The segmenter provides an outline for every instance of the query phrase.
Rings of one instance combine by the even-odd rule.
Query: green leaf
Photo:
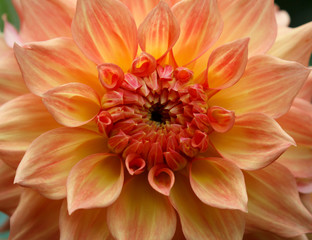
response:
[[[11,22],[18,30],[20,24],[18,16],[15,10],[11,1],[12,0],[1,0],[0,3],[0,15],[2,18],[3,14],[6,14],[9,22]],[[0,31],[3,31],[4,23],[1,17],[0,22]]]

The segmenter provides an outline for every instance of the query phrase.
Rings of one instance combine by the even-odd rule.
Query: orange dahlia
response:
[[[15,44],[14,51],[25,82],[31,93],[15,98],[0,107],[0,127],[3,138],[0,143],[0,158],[17,171],[14,182],[27,189],[23,191],[20,202],[11,219],[11,239],[56,239],[60,233],[60,239],[122,239],[126,240],[205,239],[228,240],[269,236],[284,238],[296,237],[312,231],[312,215],[301,202],[292,169],[274,161],[290,147],[296,145],[294,139],[283,130],[275,119],[281,119],[289,110],[295,97],[306,81],[310,71],[299,59],[288,59],[299,50],[277,38],[274,1],[270,0],[184,0],[180,1],[138,0],[78,0],[74,11],[75,1],[19,1],[16,5],[23,21],[20,35],[24,44]],[[304,45],[301,57],[306,59],[311,53],[311,39],[299,41]],[[38,27],[34,29],[30,24],[37,20]],[[297,30],[306,37],[306,31]]]

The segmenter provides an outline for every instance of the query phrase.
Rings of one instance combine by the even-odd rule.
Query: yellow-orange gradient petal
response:
[[[224,27],[220,38],[217,43],[217,45],[223,44],[228,42],[247,37],[250,37],[249,48],[249,56],[264,53],[271,47],[274,42],[276,37],[277,27],[275,16],[274,2],[271,0],[235,0],[237,1],[229,0],[218,0],[218,4],[222,18],[224,22]]]
[[[4,104],[0,108],[0,158],[13,168],[17,168],[18,165],[30,143],[41,134],[47,131],[60,126],[53,118],[48,111],[47,111],[40,98],[32,94],[27,94],[14,99]]]
[[[71,28],[70,30],[73,14],[75,9],[74,5],[69,7],[68,5],[62,4],[62,1],[56,0],[29,0],[25,1],[19,1],[20,11],[18,11],[21,16],[21,26],[20,35],[23,41],[23,42],[48,40],[49,39],[62,36],[67,37],[71,37]]]
[[[220,209],[208,206],[200,201],[192,191],[188,178],[176,173],[176,181],[170,193],[170,200],[180,217],[183,233],[187,240],[220,240],[218,239],[226,240],[241,240],[244,232],[245,221],[242,211],[236,210]]]
[[[13,184],[15,174],[15,170],[6,165],[3,161],[0,160],[0,177],[1,175],[0,182],[0,211],[1,211],[9,215],[13,215],[12,214],[16,208],[19,202],[21,191],[22,193],[22,189],[19,185]]]
[[[89,155],[100,152],[108,152],[106,140],[100,135],[94,132],[85,129],[75,128],[57,128],[41,135],[31,143],[18,168],[15,179],[15,183],[35,189],[45,196],[52,199],[60,199],[66,197],[66,181],[71,168],[80,160]]]
[[[264,55],[259,55],[249,59],[245,72],[241,79],[233,86],[219,92],[209,100],[210,105],[221,106],[227,109],[235,111],[236,115],[252,112],[261,112],[276,118],[286,113],[289,109],[294,98],[304,83],[308,76],[309,70],[302,65],[294,62],[290,62]]]
[[[42,196],[35,191],[29,189],[25,189],[22,194],[20,202],[16,210],[12,216],[10,220],[10,239],[15,240],[24,240],[28,239],[37,240],[54,240],[59,238],[59,216],[62,201],[56,201],[47,199]]]
[[[104,240],[113,240],[109,236],[109,232],[106,221],[106,208],[92,209],[86,209],[88,210],[83,209],[75,211],[74,213],[70,215],[68,214],[67,205],[66,201],[64,201],[61,208],[59,225],[60,227],[60,240],[76,240],[80,239],[82,240],[86,239],[95,240],[99,239]]]
[[[60,85],[72,82],[80,82],[89,85],[95,89],[101,90],[101,86],[98,80],[96,65],[86,58],[77,47],[72,39],[66,38],[58,38],[42,42],[30,43],[22,48],[17,45],[14,48],[16,57],[21,69],[25,81],[29,89],[36,95],[40,95],[52,88]]]
[[[307,79],[299,92],[297,96],[299,98],[301,98],[310,102],[312,102],[312,73],[311,71]]]
[[[192,0],[188,1],[181,1],[173,6],[172,10],[180,25],[180,36],[173,49],[174,56],[179,66],[184,65],[204,54],[214,43],[219,37],[221,33],[223,25],[221,17],[219,13],[216,0]]]
[[[76,13],[73,22],[72,27],[73,37],[77,44],[85,55],[97,64],[106,63],[113,63],[121,67],[125,72],[129,69],[137,51],[137,30],[136,25],[131,13],[127,7],[118,0],[108,0],[104,1],[98,0],[78,0]]]
[[[294,61],[298,62],[308,67],[310,58],[312,51],[312,22],[311,22],[296,28],[292,29],[282,34],[279,34],[272,48],[268,52],[268,54],[287,60]]]
[[[67,184],[67,193],[68,209],[70,214],[79,209],[99,208],[111,205],[118,197],[122,189],[124,178],[124,172],[121,160],[117,155],[108,153],[97,153],[99,154],[94,154],[87,157],[78,162],[72,169],[68,177]]]
[[[100,104],[100,99],[96,92],[92,88],[87,85],[79,83],[67,83],[69,84],[62,85],[52,89],[43,94],[43,102],[51,114],[57,122],[65,126],[72,127],[76,127],[81,126],[91,121],[99,112],[101,107]]]
[[[158,5],[150,12],[139,27],[138,30],[138,38],[140,46],[143,51],[148,53],[152,55],[156,60],[160,58],[165,54],[171,49],[178,39],[180,31],[179,25],[176,19],[170,9],[166,2],[160,1]]]
[[[144,19],[153,8],[156,7],[159,2],[159,0],[121,0],[130,10],[133,15],[137,28],[142,23]]]
[[[190,182],[193,190],[199,199],[204,203],[213,207],[227,209],[236,209],[247,212],[247,196],[243,174],[237,166],[221,158],[196,158],[192,163],[190,169]]]
[[[246,223],[247,229],[269,231],[284,237],[292,237],[312,231],[312,216],[300,201],[295,179],[287,169],[278,163],[274,163],[260,170],[252,171],[244,171],[246,185],[248,196],[248,214],[246,214]]]
[[[290,238],[285,238],[278,235],[274,234],[270,232],[262,231],[255,231],[257,232],[252,232],[244,235],[244,236],[243,240],[308,240],[307,236],[305,234],[303,235],[297,236]]]
[[[208,62],[208,84],[209,88],[217,89],[221,89],[229,87],[236,83],[241,77],[244,73],[248,58],[248,45],[249,39],[245,38],[223,45],[216,49],[212,52]]]
[[[161,239],[166,240],[172,239],[176,226],[176,215],[174,210],[170,204],[167,197],[160,194],[150,187],[145,174],[144,174],[133,177],[124,186],[120,196],[114,204],[108,208],[107,222],[112,235],[117,239],[123,239],[140,240],[144,239],[155,240]]]
[[[242,169],[253,170],[261,168],[269,164],[275,160],[289,147],[295,144],[294,140],[271,118],[263,114],[257,113],[251,113],[237,117],[234,126],[230,131],[221,134],[216,132],[209,135],[211,142],[218,152],[226,159],[234,163]]]

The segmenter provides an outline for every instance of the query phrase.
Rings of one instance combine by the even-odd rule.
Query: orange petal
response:
[[[174,56],[179,66],[184,65],[204,54],[214,43],[219,37],[221,33],[223,25],[221,17],[219,13],[216,0],[194,0],[192,1],[181,1],[173,6],[172,10],[180,25],[181,30],[179,38],[173,49]]]
[[[239,40],[223,45],[212,52],[208,64],[208,84],[209,88],[217,89],[221,89],[229,87],[233,85],[240,79],[244,72],[247,63],[248,53],[248,46],[249,38]]]
[[[59,217],[60,213],[61,201],[53,201],[45,198],[36,192],[30,189],[25,189],[21,197],[21,200],[16,210],[12,216],[10,220],[10,239],[14,240],[31,239],[37,239],[54,240],[59,238]]]
[[[248,196],[248,214],[246,214],[247,229],[251,229],[269,231],[284,237],[292,237],[312,231],[312,216],[302,204],[299,197],[295,180],[289,171],[284,167],[277,163],[273,163],[267,167],[260,170],[244,172]]]
[[[22,16],[20,35],[23,41],[23,42],[48,40],[49,39],[62,36],[67,37],[71,37],[71,30],[70,28],[75,7],[74,5],[69,8],[69,6],[61,3],[61,1],[55,0],[29,0],[27,1],[19,1],[19,4],[21,12],[18,11]]]
[[[302,178],[312,178],[312,146],[307,146],[299,145],[295,147],[291,147],[283,154],[281,156],[277,161],[289,169],[295,177]]]
[[[311,193],[312,191],[312,177],[308,178],[296,178],[297,186],[299,192],[301,193],[308,194],[306,193]]]
[[[87,239],[91,239],[98,240],[96,239],[111,240],[109,237],[109,232],[106,221],[106,208],[93,209],[89,209],[85,210],[85,209],[75,211],[73,214],[69,215],[67,210],[66,201],[64,201],[60,213],[60,240],[68,240]]]
[[[30,143],[41,134],[49,130],[60,126],[52,117],[43,104],[40,98],[31,94],[27,94],[14,99],[6,103],[0,107],[0,158],[13,168],[17,168],[18,165]]]
[[[16,97],[29,92],[29,90],[27,89],[23,79],[18,65],[15,58],[14,53],[12,49],[6,50],[0,48],[1,53],[0,60],[0,105]],[[1,35],[0,37],[0,42],[1,40]]]
[[[72,169],[68,177],[67,184],[67,192],[68,208],[69,214],[71,214],[78,209],[85,209],[106,207],[112,204],[118,197],[122,189],[124,177],[123,166],[119,157],[115,154],[103,153],[97,153],[99,154],[94,154],[87,157],[78,162]]]
[[[233,126],[235,122],[235,113],[232,111],[227,110],[223,108],[217,106],[213,106],[209,108],[208,109],[207,114],[209,123],[212,128],[217,132],[224,133],[230,130]]]
[[[263,114],[257,113],[250,113],[237,117],[234,126],[230,131],[221,134],[216,132],[209,135],[211,142],[222,157],[236,164],[241,169],[253,170],[261,168],[276,160],[288,147],[295,144],[294,140],[271,118]]]
[[[311,126],[312,120],[312,104],[309,102],[302,99],[296,98],[293,104],[290,109],[287,113],[277,120],[281,126],[288,134],[292,136],[297,144],[307,145],[312,146],[312,130]]]
[[[270,232],[260,231],[256,231],[258,232],[254,232],[246,234],[245,233],[243,240],[307,240],[309,239],[305,236],[307,235],[302,235],[290,238],[285,238],[278,235],[274,234]]]
[[[174,184],[174,173],[165,165],[154,165],[149,171],[148,176],[148,180],[150,184],[154,189],[155,190],[164,195],[169,196],[170,192],[171,189]]]
[[[310,58],[312,51],[312,22],[306,24],[296,28],[290,30],[283,34],[279,34],[273,46],[269,51],[268,54],[287,60],[294,61],[298,62],[308,67]]]
[[[121,0],[130,10],[131,11],[137,26],[138,26],[142,23],[144,19],[151,10],[155,7],[156,7],[159,2],[159,0]]]
[[[199,199],[204,203],[213,207],[227,209],[236,209],[247,212],[247,196],[243,174],[240,169],[233,164],[220,158],[197,158],[191,163],[190,174],[190,182],[193,190]]]
[[[164,1],[160,1],[158,5],[148,14],[138,29],[138,38],[141,49],[146,52],[152,55],[156,60],[160,58],[164,55],[171,49],[178,39],[180,32],[179,25],[176,19],[170,9],[168,5]]]
[[[41,135],[33,141],[23,158],[16,172],[15,183],[38,190],[42,194],[47,197],[53,199],[60,199],[66,197],[66,179],[71,169],[78,161],[91,154],[101,152],[108,152],[106,140],[102,136],[94,132],[85,129],[73,128],[57,128]]]
[[[245,73],[238,83],[231,87],[223,90],[214,95],[209,101],[210,105],[222,106],[223,107],[230,110],[234,110],[236,115],[238,115],[250,112],[261,112],[273,117],[278,117],[286,113],[289,109],[294,98],[308,76],[310,70],[299,64],[294,62],[290,62],[264,55],[260,55],[252,58],[248,61]]]
[[[108,63],[112,63],[121,67],[124,72],[128,70],[137,52],[137,29],[133,18],[128,8],[118,0],[109,0],[105,1],[97,0],[78,0],[76,14],[73,21],[72,27],[73,37],[77,44],[86,56],[97,64]]]
[[[309,194],[302,194],[301,193],[300,198],[305,207],[312,213],[312,193],[307,193]]]
[[[71,39],[63,38],[59,38],[43,42],[32,43],[23,48],[15,45],[14,50],[23,75],[23,77],[29,89],[36,95],[40,95],[52,88],[60,85],[72,82],[80,82],[89,85],[95,89],[101,89],[101,86],[98,80],[96,66],[83,55]]]
[[[15,171],[0,160],[0,177],[1,175],[0,182],[0,211],[1,211],[9,215],[12,215],[18,204],[20,199],[20,195],[22,191],[22,188],[14,184],[13,183],[15,175]]]
[[[130,179],[125,185],[120,196],[114,204],[108,208],[107,222],[112,235],[117,239],[129,239],[133,240],[150,239],[161,239],[168,240],[172,238],[174,234],[176,226],[176,216],[174,210],[168,201],[166,197],[153,190],[149,185],[145,174],[141,174]]]
[[[86,85],[79,83],[67,83],[69,84],[62,85],[52,89],[43,94],[43,102],[56,121],[61,124],[65,126],[72,127],[76,127],[81,126],[91,121],[99,112],[101,107],[100,104],[100,99],[96,92],[90,87]]]
[[[312,102],[312,73],[311,71],[308,77],[298,94],[297,97],[301,98],[310,102]]]
[[[274,2],[270,0],[239,0],[235,1],[231,0],[218,0],[218,4],[222,18],[224,22],[224,26],[221,37],[217,43],[218,46],[228,42],[247,37],[250,37],[249,48],[249,56],[264,53],[272,46],[275,40],[277,31],[277,26],[275,16]]]
[[[193,192],[187,178],[182,176],[183,175],[176,174],[176,181],[170,193],[170,200],[180,217],[183,232],[186,239],[193,240],[220,240],[218,239],[227,240],[239,240],[243,237],[245,222],[243,213],[238,210],[232,210],[213,208],[201,202]]]

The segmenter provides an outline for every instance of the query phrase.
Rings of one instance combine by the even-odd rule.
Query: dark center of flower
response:
[[[170,120],[169,110],[164,108],[166,107],[165,106],[159,103],[155,104],[149,109],[150,116],[150,120],[163,124]]]

